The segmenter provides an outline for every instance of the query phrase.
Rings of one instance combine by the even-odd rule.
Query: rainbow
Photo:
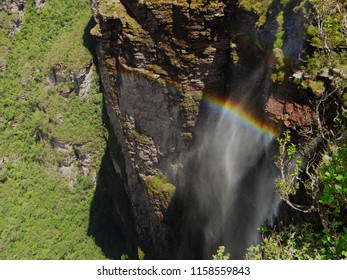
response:
[[[246,129],[250,130],[255,133],[266,136],[270,138],[277,138],[280,134],[279,130],[272,126],[268,124],[264,121],[250,112],[246,111],[241,104],[233,101],[230,98],[226,100],[219,97],[214,96],[210,95],[207,95],[203,98],[203,102],[210,108],[230,117],[233,121],[237,122],[241,126],[246,127]]]
[[[233,101],[229,98],[230,99],[225,99],[216,96],[210,93],[206,94],[206,92],[201,101],[203,105],[207,105],[208,108],[221,114],[229,116],[231,120],[237,123],[248,130],[253,132],[259,135],[263,135],[270,139],[277,138],[281,132],[275,127],[267,123],[263,120],[251,112],[245,110],[241,103]],[[179,91],[177,86],[164,79],[166,87],[173,89],[173,93]],[[135,79],[127,71],[123,71],[123,77],[130,80]],[[159,86],[158,80],[148,80]]]

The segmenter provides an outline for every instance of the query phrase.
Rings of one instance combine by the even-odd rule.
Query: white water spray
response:
[[[197,201],[196,208],[199,231],[203,232],[203,258],[210,258],[212,253],[220,245],[226,246],[232,258],[239,259],[243,257],[246,250],[249,246],[256,244],[260,241],[260,234],[258,228],[265,223],[271,223],[276,214],[279,203],[279,199],[274,190],[274,181],[276,174],[273,162],[273,140],[266,135],[255,133],[231,117],[225,110],[223,114],[208,113],[209,118],[203,126],[204,128],[198,136],[201,141],[193,156],[193,166],[187,182],[192,188]],[[242,88],[248,97],[254,92],[254,83],[249,83]],[[260,77],[256,72],[254,80]]]

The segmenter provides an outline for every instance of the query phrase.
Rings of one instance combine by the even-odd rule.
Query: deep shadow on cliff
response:
[[[113,202],[107,190],[107,186],[114,176],[113,171],[110,167],[112,164],[108,154],[108,149],[106,149],[98,175],[97,184],[90,209],[90,216],[88,230],[87,234],[93,237],[96,243],[101,249],[106,257],[112,259],[120,259],[123,254],[126,253],[124,243],[125,245],[124,236],[122,235],[121,228],[114,222],[113,207]]]
[[[124,257],[132,259],[137,259],[135,242],[136,238],[129,231],[125,232],[130,227],[123,224],[127,223],[132,224],[131,219],[130,206],[124,188],[124,183],[121,177],[115,170],[113,165],[111,156],[112,150],[117,149],[117,140],[109,128],[110,125],[104,102],[103,103],[103,123],[110,133],[109,137],[105,140],[107,144],[98,173],[96,187],[93,199],[90,208],[89,224],[87,234],[93,237],[96,243],[100,248],[106,257],[110,259],[120,259]],[[83,37],[84,45],[90,52],[93,58],[93,62],[96,68],[97,74],[100,76],[96,51],[97,46],[97,42],[94,37],[90,34],[90,30],[96,25],[95,20],[91,17],[85,29]],[[100,92],[103,91],[101,81],[99,77]]]

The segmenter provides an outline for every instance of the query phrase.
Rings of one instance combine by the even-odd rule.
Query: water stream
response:
[[[194,199],[190,210],[193,214],[186,220],[195,221],[185,226],[191,226],[191,231],[200,232],[199,246],[203,258],[211,258],[211,254],[221,245],[226,246],[226,250],[231,253],[231,259],[242,259],[247,247],[259,243],[260,239],[259,227],[264,224],[272,224],[279,204],[279,199],[274,190],[274,180],[276,176],[276,170],[273,157],[275,137],[265,133],[266,128],[261,130],[258,122],[244,111],[238,110],[229,105],[231,101],[229,97],[224,106],[220,101],[216,107],[216,102],[207,101],[205,107],[207,118],[196,136],[200,140],[195,151],[191,155],[189,172],[186,176],[186,185],[191,188]],[[258,71],[248,76],[241,89],[244,94],[243,102],[245,106],[254,95],[255,87],[263,72]],[[193,223],[198,225],[192,227]]]

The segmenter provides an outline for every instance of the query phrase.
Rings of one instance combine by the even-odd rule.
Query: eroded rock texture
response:
[[[107,112],[110,119],[112,133],[116,136],[109,140],[110,153],[115,170],[122,179],[124,186],[113,186],[125,190],[130,202],[138,244],[145,252],[147,258],[168,258],[169,247],[168,226],[175,214],[170,209],[175,188],[183,188],[179,183],[179,175],[184,169],[184,156],[195,143],[192,139],[196,125],[203,116],[201,101],[207,95],[224,97],[232,95],[237,100],[242,100],[248,77],[254,77],[257,87],[256,98],[246,104],[254,109],[264,121],[272,122],[279,128],[303,123],[305,112],[308,111],[311,120],[313,112],[309,107],[292,98],[288,105],[286,100],[291,89],[286,86],[274,88],[268,82],[277,60],[272,48],[277,30],[276,16],[280,10],[280,4],[275,1],[268,17],[268,21],[260,30],[256,26],[256,17],[238,6],[234,1],[221,0],[207,1],[180,1],[96,0],[92,3],[93,16],[98,24],[90,32],[99,38],[97,52]],[[302,26],[288,24],[284,50],[293,62],[294,71],[304,42]],[[300,13],[287,12],[285,22],[302,20]],[[294,7],[301,1],[293,1]]]

